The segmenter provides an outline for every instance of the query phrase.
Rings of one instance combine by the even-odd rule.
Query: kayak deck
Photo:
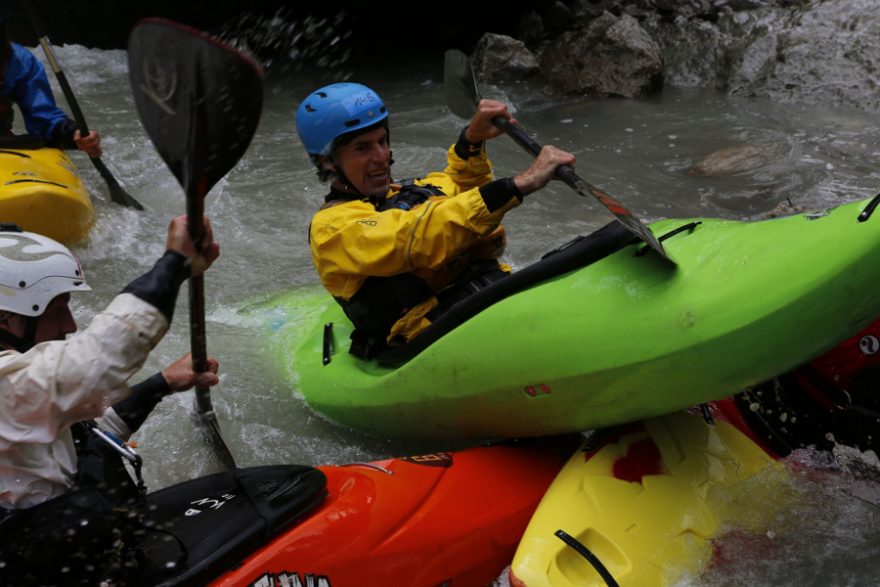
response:
[[[95,212],[89,195],[76,170],[76,166],[63,150],[52,148],[30,149],[0,148],[0,222],[16,224],[24,230],[41,234],[67,245],[77,244],[86,239],[95,219]]]
[[[707,423],[699,413],[678,413],[605,430],[588,439],[557,476],[533,516],[514,557],[511,572],[512,587],[607,586],[602,571],[623,587],[660,587],[699,573],[712,562],[715,551],[711,540],[733,525],[748,531],[759,531],[775,518],[776,507],[786,507],[782,496],[789,478],[786,469],[744,430],[735,406],[727,401],[713,406],[714,424]],[[559,538],[559,531],[566,532],[568,543]],[[585,552],[595,558],[591,565]]]

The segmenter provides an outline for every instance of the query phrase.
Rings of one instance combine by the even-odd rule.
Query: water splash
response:
[[[332,17],[322,17],[310,15],[304,17],[294,16],[291,9],[281,8],[273,16],[245,13],[233,21],[224,24],[216,34],[222,39],[254,57],[266,69],[277,65],[284,70],[292,66],[297,70],[307,66],[338,70],[347,62],[351,54],[351,49],[347,42],[352,34],[347,12],[341,11]]]
[[[863,452],[838,444],[831,453],[807,448],[794,451],[785,461],[793,472],[792,483],[784,495],[777,495],[774,501],[784,505],[773,523],[762,533],[730,531],[716,541],[716,546],[724,552],[729,563],[715,567],[700,577],[683,582],[678,586],[690,585],[713,586],[759,584],[797,587],[806,584],[817,584],[816,567],[791,563],[809,558],[824,561],[821,584],[850,585],[862,584],[863,578],[876,573],[878,566],[875,562],[880,545],[876,528],[880,515],[880,479],[877,468],[880,463],[872,452]],[[755,508],[764,508],[766,504],[756,500]]]

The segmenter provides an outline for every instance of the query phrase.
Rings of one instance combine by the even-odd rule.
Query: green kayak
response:
[[[708,219],[668,219],[650,225],[676,266],[665,262],[616,222],[547,254],[541,260],[476,293],[436,321],[411,344],[368,362],[347,353],[352,327],[337,303],[318,287],[300,289],[269,300],[277,362],[311,407],[331,421],[368,433],[403,437],[476,439],[546,435],[591,429],[652,417],[727,396],[786,371],[830,349],[880,315],[880,213],[872,214],[879,197],[823,211],[755,222]]]

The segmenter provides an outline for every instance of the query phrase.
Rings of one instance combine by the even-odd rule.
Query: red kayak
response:
[[[259,467],[214,475],[160,490],[147,496],[153,511],[149,525],[156,528],[141,547],[149,561],[138,577],[138,585],[197,585],[275,587],[415,586],[436,587],[443,585],[461,587],[489,585],[508,566],[525,527],[548,486],[579,443],[580,435],[507,442],[462,450],[340,466],[306,467],[289,466]]]
[[[880,453],[880,434],[876,433],[880,416],[880,318],[870,325],[825,354],[790,372],[746,391],[738,397],[748,409],[743,411],[751,427],[779,454],[786,455],[796,448],[812,445],[821,450],[831,450],[835,443]]]

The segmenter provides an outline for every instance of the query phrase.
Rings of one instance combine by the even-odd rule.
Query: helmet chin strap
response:
[[[36,343],[35,339],[37,327],[39,322],[39,316],[32,317],[30,316],[24,316],[25,320],[25,329],[24,336],[19,337],[4,329],[0,329],[0,341],[10,346],[19,352],[24,353],[31,349]]]

